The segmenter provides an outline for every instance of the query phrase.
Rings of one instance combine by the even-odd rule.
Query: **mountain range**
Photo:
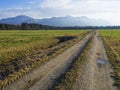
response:
[[[45,25],[56,26],[108,26],[112,25],[108,22],[103,20],[97,19],[92,19],[84,16],[80,17],[67,16],[61,17],[44,18],[42,19],[35,19],[28,16],[22,15],[14,17],[13,17],[1,19],[0,22],[2,24],[16,24],[29,23],[33,23]]]

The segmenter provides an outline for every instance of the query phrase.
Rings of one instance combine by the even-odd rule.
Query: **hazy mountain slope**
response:
[[[15,24],[28,23],[35,23],[37,20],[27,16],[21,15],[19,16],[13,17],[2,19],[1,18],[0,23],[11,24]]]
[[[2,19],[1,18],[0,23],[10,24],[14,24],[29,23],[34,23],[46,25],[57,26],[106,26],[110,25],[109,23],[103,20],[91,19],[87,17],[84,16],[80,17],[64,16],[66,17],[55,17],[49,18],[39,19],[35,19],[27,16],[21,15],[22,16],[18,16],[9,18]]]

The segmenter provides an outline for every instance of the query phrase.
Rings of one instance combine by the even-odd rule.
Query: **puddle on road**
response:
[[[102,59],[98,59],[97,62],[98,66],[100,67],[104,66],[107,62],[107,61]]]
[[[98,62],[96,63],[100,64],[104,64],[108,63],[104,60],[100,59],[96,61]]]

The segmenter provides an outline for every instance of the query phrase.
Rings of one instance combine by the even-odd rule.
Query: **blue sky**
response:
[[[86,16],[92,18],[101,19],[106,20],[115,25],[120,25],[120,0],[0,0],[0,18],[13,17],[19,15],[27,15],[36,18],[56,17],[60,16],[64,16],[68,15],[80,17],[78,16]]]
[[[0,0],[0,7],[1,9],[14,8],[18,6],[25,6],[26,5],[28,0]]]

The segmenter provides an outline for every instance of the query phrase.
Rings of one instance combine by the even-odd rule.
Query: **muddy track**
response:
[[[53,89],[57,82],[59,82],[59,80],[65,73],[74,62],[80,53],[81,53],[92,38],[93,35],[94,37],[94,33],[90,33],[92,34],[86,35],[88,36],[81,41],[72,47],[61,54],[60,57],[57,57],[56,60],[62,61],[56,64],[58,65],[56,66],[47,74],[40,80],[34,85],[29,88],[29,90],[53,90]]]
[[[107,57],[106,54],[103,44],[103,43],[100,36],[98,32],[97,32],[94,38],[93,45],[90,51],[90,53],[88,57],[86,65],[83,67],[81,76],[79,76],[79,77],[74,88],[74,90],[116,90],[118,89],[113,86],[114,82],[112,78],[110,77],[110,73],[112,70],[112,66],[111,66]]]
[[[79,53],[81,53],[87,44],[94,35],[93,31],[92,33],[88,34],[85,38],[70,48],[59,55],[53,59],[48,62],[47,62],[43,65],[35,69],[30,73],[20,79],[19,79],[12,84],[8,86],[4,89],[2,90],[35,90],[33,89],[38,90],[46,90],[52,88],[53,86],[56,82],[59,77],[66,72],[66,71],[73,62],[74,61],[74,57],[75,59]]]

